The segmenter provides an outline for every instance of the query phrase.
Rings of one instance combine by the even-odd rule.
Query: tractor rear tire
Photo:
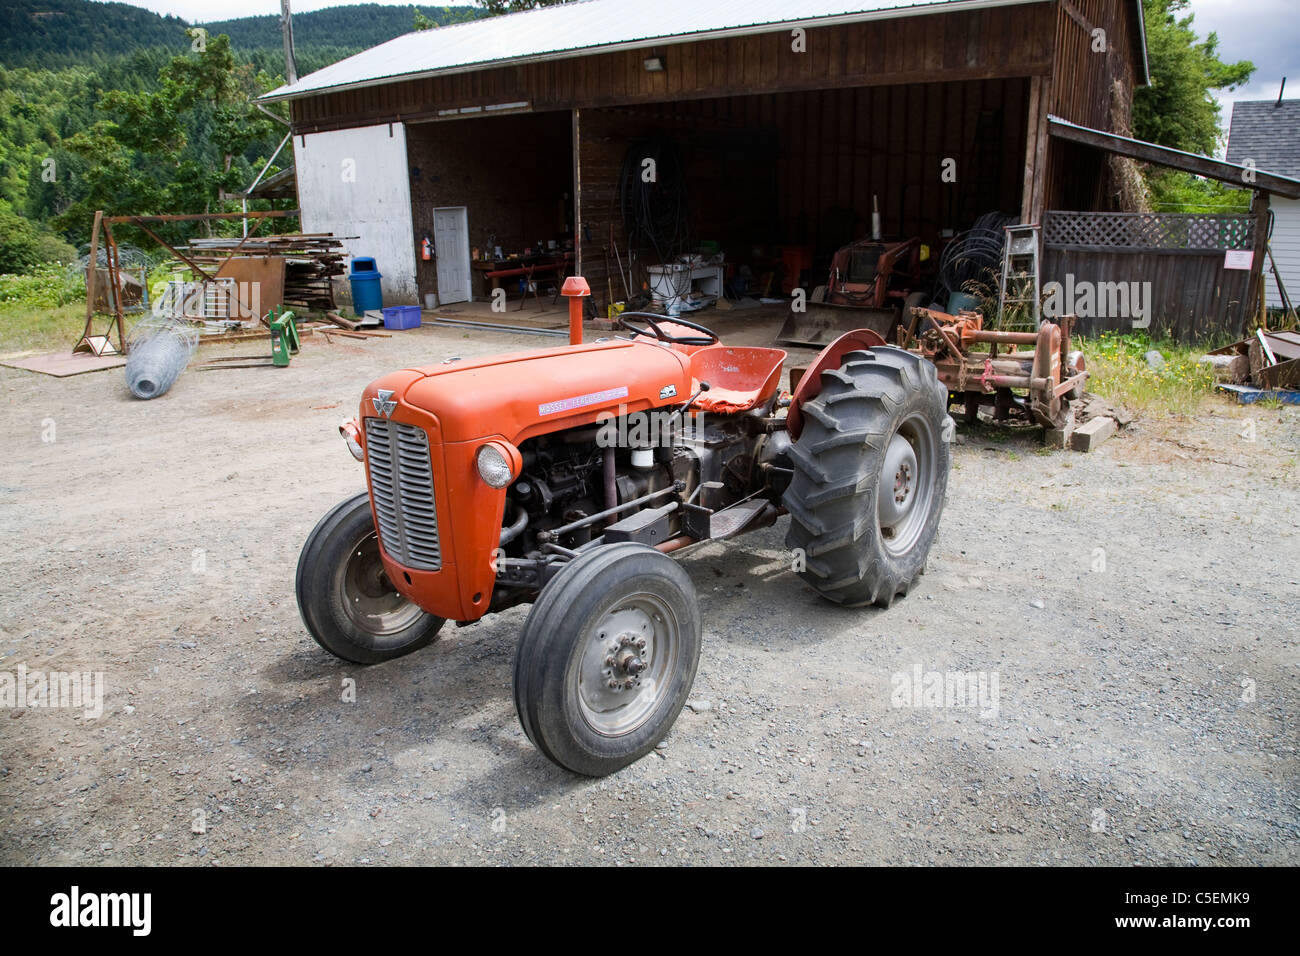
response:
[[[514,695],[517,712],[526,735],[549,760],[573,772],[594,777],[610,774],[650,753],[669,731],[685,703],[697,669],[701,647],[701,625],[695,591],[688,575],[673,559],[646,545],[627,542],[601,546],[572,560],[542,590],[525,623],[517,649],[514,673]]]
[[[897,596],[907,594],[923,569],[940,520],[951,462],[952,423],[947,414],[948,394],[931,362],[904,350],[886,347],[848,353],[839,369],[822,371],[822,392],[801,407],[804,425],[790,452],[795,474],[782,500],[792,519],[786,544],[803,554],[802,579],[827,599],[848,606],[875,605],[888,608]]]
[[[363,492],[337,505],[319,521],[301,550],[295,585],[300,614],[309,632],[319,645],[342,660],[365,665],[380,663],[409,654],[430,644],[446,621],[424,611],[397,593],[383,570],[368,494]]]

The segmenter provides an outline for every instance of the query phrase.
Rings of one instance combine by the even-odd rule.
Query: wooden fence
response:
[[[1254,220],[1248,215],[1216,215],[1047,211],[1043,224],[1042,284],[1059,283],[1058,299],[1062,312],[1074,312],[1080,316],[1076,329],[1089,336],[1105,331],[1131,331],[1149,320],[1148,332],[1155,338],[1168,336],[1185,343],[1242,335],[1251,271],[1225,268],[1228,251],[1250,251],[1254,244]]]

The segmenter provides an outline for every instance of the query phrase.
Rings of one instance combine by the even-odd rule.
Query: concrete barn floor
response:
[[[119,370],[60,380],[0,367],[6,453],[0,468],[0,671],[103,671],[104,714],[34,707],[0,709],[0,864],[762,863],[1297,864],[1297,616],[1300,611],[1296,410],[1243,409],[1217,400],[1199,420],[1136,425],[1090,455],[1041,451],[1033,438],[960,428],[943,524],[920,587],[890,610],[848,610],[823,603],[788,568],[785,521],[725,546],[705,544],[682,557],[700,595],[706,641],[692,700],[659,752],[605,780],[579,779],[546,762],[521,733],[510,695],[512,652],[526,607],[445,632],[431,648],[375,669],[348,666],[324,654],[302,628],[292,590],[298,550],[320,514],[365,483],[335,431],[369,380],[398,366],[547,345],[548,338],[427,328],[369,341],[308,339],[291,368],[187,372],[161,400],[132,400]],[[914,707],[901,687],[917,670],[997,676],[998,708]],[[701,314],[733,344],[769,344],[773,327],[752,313]],[[355,680],[356,702],[341,700],[345,679]]]

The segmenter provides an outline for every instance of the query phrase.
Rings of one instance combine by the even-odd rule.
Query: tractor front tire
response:
[[[318,522],[302,549],[296,573],[296,592],[300,613],[309,632],[319,645],[339,658],[358,664],[375,664],[401,657],[433,642],[445,619],[429,614],[399,594],[386,576],[379,554],[379,543],[367,493],[363,492],[337,505]]]
[[[594,777],[610,774],[650,753],[668,732],[684,705],[695,676],[701,648],[701,625],[695,590],[687,574],[674,560],[645,544],[619,543],[595,548],[572,560],[543,588],[524,625],[517,650],[514,673],[515,705],[525,734],[549,760],[573,772]]]
[[[829,600],[848,606],[875,605],[888,608],[897,596],[906,594],[923,571],[942,511],[951,461],[950,444],[952,425],[947,413],[948,393],[930,362],[902,349],[886,347],[848,353],[839,369],[822,371],[822,392],[801,407],[803,428],[790,453],[795,473],[783,501],[792,518],[786,544],[803,555],[802,579]]]

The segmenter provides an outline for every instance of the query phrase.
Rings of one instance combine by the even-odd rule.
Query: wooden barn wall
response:
[[[441,110],[525,101],[536,111],[710,98],[753,93],[1045,75],[1051,71],[1056,14],[1055,2],[1041,3],[808,29],[806,53],[793,52],[789,30],[751,36],[668,44],[654,50],[627,50],[570,59],[502,67],[334,92],[292,101],[294,131],[304,132],[398,120],[436,118]],[[646,73],[642,62],[651,52],[664,58],[666,71]]]
[[[442,206],[467,206],[470,247],[488,248],[491,235],[507,250],[518,251],[541,240],[561,240],[571,234],[573,181],[570,113],[562,112],[482,118],[445,123],[413,124],[407,127],[407,146],[412,204],[413,243],[418,244],[424,235],[433,235],[433,209]],[[417,259],[417,283],[420,295],[437,291],[436,262]],[[473,294],[481,294],[481,280],[475,274]]]
[[[1095,285],[1106,283],[1150,283],[1151,323],[1147,331],[1153,339],[1168,338],[1187,344],[1220,343],[1225,337],[1239,337],[1247,326],[1245,312],[1250,271],[1225,270],[1223,251],[1119,250],[1083,250],[1048,246],[1044,252],[1043,280],[1065,283],[1071,274],[1076,284],[1086,282]],[[1094,336],[1107,331],[1122,333],[1133,331],[1132,318],[1081,318],[1075,328],[1082,335]]]
[[[830,255],[843,244],[869,234],[873,196],[878,197],[885,236],[920,236],[937,249],[942,229],[967,229],[980,214],[994,210],[1017,211],[1027,130],[1023,127],[1029,81],[1022,79],[861,88],[689,101],[651,106],[580,111],[579,184],[582,223],[586,226],[582,269],[598,299],[606,298],[604,250],[612,222],[616,241],[625,258],[628,248],[619,201],[619,178],[632,143],[656,136],[674,141],[685,166],[691,240],[718,240],[732,262],[748,262],[785,244],[812,245],[816,272],[828,267]],[[957,182],[942,182],[943,160],[956,160]],[[658,261],[652,248],[634,249],[639,264]]]
[[[1133,50],[1135,40],[1129,0],[1061,0],[1056,25],[1056,53],[1051,81],[1052,113],[1073,123],[1126,135],[1131,134],[1132,93],[1137,70]],[[1048,144],[1042,194],[1045,208],[1093,209],[1103,211],[1118,209],[1118,193],[1109,156],[1096,150],[1053,140]],[[1105,30],[1106,50],[1098,53],[1094,48],[1093,30]]]
[[[602,305],[607,297],[606,275],[613,275],[615,299],[624,297],[615,269],[617,257],[609,247],[610,228],[625,268],[633,264],[633,283],[638,289],[645,280],[644,266],[660,262],[658,252],[644,241],[632,249],[624,227],[619,188],[625,162],[632,144],[663,139],[673,144],[682,160],[687,204],[685,209],[691,243],[704,239],[719,239],[731,260],[749,258],[749,245],[767,242],[778,231],[775,175],[777,150],[774,133],[767,127],[740,127],[742,112],[733,112],[719,104],[711,111],[704,102],[691,104],[665,104],[660,107],[580,111],[579,192],[582,233],[582,271]]]

